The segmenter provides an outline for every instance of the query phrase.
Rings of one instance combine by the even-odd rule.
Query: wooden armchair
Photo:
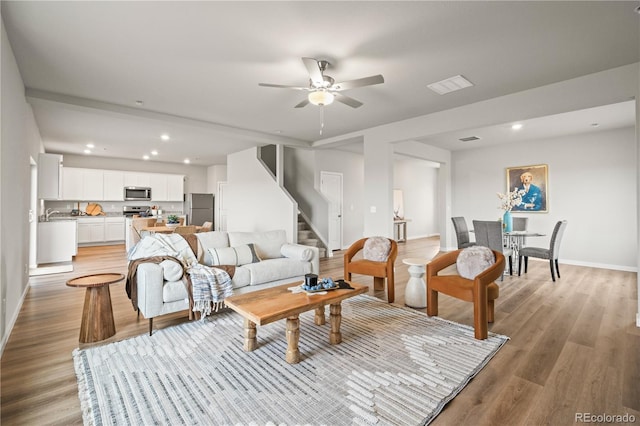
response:
[[[503,274],[505,267],[505,258],[503,254],[494,250],[495,263],[483,271],[472,280],[458,275],[438,275],[439,271],[456,263],[458,256],[462,250],[456,250],[437,257],[427,264],[427,315],[432,316],[438,316],[438,293],[442,293],[474,304],[474,334],[476,339],[482,340],[488,338],[488,322],[494,322],[494,301],[499,297],[499,287],[494,281]]]
[[[361,259],[353,260],[354,256],[360,251],[364,249],[366,241],[370,238],[362,238],[351,245],[344,254],[344,274],[345,280],[351,280],[352,273],[374,276],[374,290],[384,290],[384,280],[387,279],[387,298],[389,303],[393,303],[395,298],[394,281],[394,265],[397,255],[397,245],[396,241],[387,238],[390,242],[390,249],[385,261],[377,261],[365,259]],[[374,238],[382,238],[380,237],[371,237]]]

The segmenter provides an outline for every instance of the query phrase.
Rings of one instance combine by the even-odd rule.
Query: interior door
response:
[[[341,173],[327,172],[321,171],[321,192],[329,201],[328,240],[329,250],[340,250],[342,247],[342,215],[343,193],[343,177]]]

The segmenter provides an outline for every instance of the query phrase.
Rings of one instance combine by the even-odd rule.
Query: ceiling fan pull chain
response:
[[[320,106],[320,121],[321,121],[320,125],[320,129],[319,133],[322,137],[323,133],[324,123],[324,106]]]

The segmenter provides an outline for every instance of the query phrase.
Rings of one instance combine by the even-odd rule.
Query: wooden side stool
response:
[[[79,341],[81,343],[91,343],[103,340],[115,335],[115,325],[114,321],[109,286],[111,284],[116,283],[124,279],[124,275],[116,273],[101,273],[78,277],[67,281],[66,286],[86,288],[86,292],[83,310]]]

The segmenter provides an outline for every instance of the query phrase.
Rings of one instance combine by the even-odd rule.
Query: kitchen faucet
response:
[[[52,211],[52,208],[48,208],[45,212],[45,221],[49,221],[49,219],[51,215],[56,213],[60,213],[61,212],[56,210]]]

